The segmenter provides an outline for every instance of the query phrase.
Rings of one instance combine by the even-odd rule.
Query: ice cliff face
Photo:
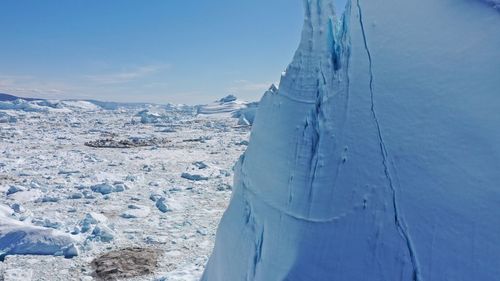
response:
[[[337,17],[331,0],[304,0],[306,17],[301,42],[294,58],[283,77],[278,91],[268,91],[260,103],[248,149],[236,166],[234,191],[230,206],[221,222],[214,251],[202,280],[412,280],[496,280],[500,274],[500,245],[498,217],[500,202],[500,97],[498,89],[500,78],[500,19],[498,12],[477,1],[427,0],[352,0],[348,4],[343,17]]]

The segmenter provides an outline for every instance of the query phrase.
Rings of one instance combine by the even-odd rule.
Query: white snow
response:
[[[100,107],[88,101],[74,100],[65,100],[61,102],[63,106],[75,109],[80,109],[92,111],[94,110],[98,110]]]
[[[497,281],[500,274],[500,226],[498,222],[500,170],[500,99],[498,95],[500,60],[500,16],[486,1],[426,0],[352,0],[344,19],[334,16],[330,0],[305,0],[306,14],[302,41],[279,86],[268,89],[259,105],[228,97],[206,106],[132,104],[92,101],[0,101],[0,255],[6,258],[0,265],[0,280],[92,280],[91,260],[103,254],[128,247],[158,250],[162,254],[153,275],[129,279],[133,281],[146,280],[317,280]],[[87,146],[100,140],[106,143],[146,141],[148,145]],[[215,240],[216,225],[226,209]],[[232,169],[235,160],[246,150],[236,166]],[[249,124],[253,124],[251,142],[249,138]]]
[[[103,253],[128,247],[153,248],[162,253],[154,275],[138,277],[134,281],[162,278],[169,280],[199,280],[214,242],[215,229],[231,195],[230,182],[231,169],[235,161],[245,148],[237,144],[248,140],[249,128],[236,125],[238,120],[225,115],[214,118],[201,115],[196,117],[192,107],[184,106],[135,105],[93,102],[98,108],[81,101],[52,101],[43,106],[51,109],[40,111],[25,111],[21,108],[0,111],[17,118],[17,123],[0,123],[0,203],[5,214],[0,221],[5,224],[5,216],[20,229],[29,230],[33,239],[40,237],[45,244],[55,246],[45,253],[57,256],[38,256],[42,252],[33,250],[29,256],[16,255],[11,251],[0,266],[0,280],[13,277],[18,272],[32,272],[32,280],[92,280],[91,261]],[[86,146],[85,143],[106,140],[148,142],[147,146],[96,147]],[[158,123],[142,123],[136,113],[144,111],[159,113],[162,117]],[[76,247],[67,249],[67,255],[78,249],[78,256],[66,260],[56,248],[64,243],[68,238]],[[3,240],[7,234],[1,226],[0,239],[8,249],[18,244],[25,248],[32,244],[20,244],[13,240]],[[182,178],[183,172],[208,177],[203,181],[193,181]],[[6,195],[11,186],[16,186],[16,192]]]
[[[75,241],[69,236],[46,228],[38,227],[13,219],[14,211],[6,206],[0,205],[0,260],[9,255],[57,255],[64,256],[68,258],[74,257],[78,254],[74,245]]]
[[[251,103],[237,99],[237,97],[233,95],[229,95],[221,99],[210,104],[198,106],[198,114],[205,115],[221,115],[228,116],[240,110],[248,108]]]
[[[124,211],[121,215],[121,217],[126,219],[130,219],[147,218],[152,210],[147,206],[135,205],[128,205],[128,210]]]
[[[258,106],[258,102],[248,102],[237,99],[237,97],[233,95],[229,95],[211,104],[197,106],[198,110],[198,114],[201,116],[209,116],[214,118],[221,117],[229,117],[238,118],[238,126],[250,126],[253,124]],[[277,91],[276,85],[271,85],[269,91]]]
[[[203,114],[207,115],[216,114],[231,113],[242,108],[246,108],[246,102],[238,100],[235,96],[229,95],[213,103],[199,106],[198,111],[199,114]]]
[[[140,122],[144,124],[151,124],[160,123],[164,121],[168,121],[169,116],[162,112],[157,110],[156,111],[151,109],[147,109],[139,112],[138,112],[136,116],[140,118]]]

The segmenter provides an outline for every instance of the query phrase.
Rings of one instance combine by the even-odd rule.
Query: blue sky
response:
[[[210,102],[231,92],[246,100],[258,100],[266,88],[272,83],[277,81],[291,59],[298,44],[303,17],[301,0],[146,0],[43,0],[1,0],[0,21],[0,91],[18,95],[52,98],[91,98],[103,100],[132,102],[183,103],[192,104]]]

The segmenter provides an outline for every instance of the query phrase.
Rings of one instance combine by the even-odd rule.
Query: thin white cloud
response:
[[[89,98],[94,97],[110,92],[117,91],[123,84],[147,77],[157,73],[162,70],[168,69],[171,66],[167,64],[156,64],[154,65],[145,65],[133,68],[126,71],[96,75],[77,75],[63,81],[54,78],[54,79],[29,75],[13,75],[0,73],[0,92],[11,94],[24,97],[33,97],[53,99],[72,98]]]
[[[21,96],[29,97],[52,98],[56,98],[65,94],[69,87],[63,83],[47,81],[41,81],[35,77],[27,75],[0,75],[0,92]]]
[[[144,66],[141,66],[131,70],[113,73],[102,74],[96,75],[87,75],[86,78],[92,82],[99,84],[121,84],[130,82],[156,73],[162,70],[170,67],[170,65],[148,65]]]

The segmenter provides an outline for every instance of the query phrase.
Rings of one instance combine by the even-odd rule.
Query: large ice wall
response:
[[[202,280],[327,280],[350,281],[497,280],[500,275],[500,43],[500,14],[479,0],[350,0],[342,18],[336,15],[332,0],[304,0],[306,17],[301,42],[293,60],[283,76],[278,92],[270,91],[264,95],[258,111],[248,149],[237,164],[233,197],[219,227],[215,248]]]

